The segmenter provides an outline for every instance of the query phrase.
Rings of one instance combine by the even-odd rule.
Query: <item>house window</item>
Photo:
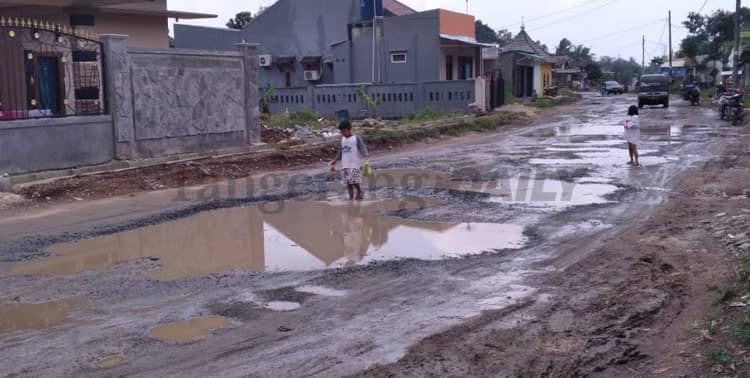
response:
[[[391,63],[396,64],[402,64],[407,63],[407,55],[405,51],[401,51],[397,52],[391,52]]]
[[[445,70],[445,79],[448,80],[453,80],[453,56],[451,55],[447,55],[446,57]]]
[[[292,73],[288,71],[286,72],[284,72],[285,83],[285,87],[292,87]]]
[[[469,57],[465,57],[461,56],[462,57],[458,57],[458,76],[459,80],[466,80],[474,78],[473,71],[473,58]]]

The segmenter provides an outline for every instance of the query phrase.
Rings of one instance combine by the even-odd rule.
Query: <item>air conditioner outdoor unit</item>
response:
[[[321,73],[318,71],[304,71],[304,79],[307,81],[316,81],[320,80]]]
[[[258,58],[259,66],[262,67],[270,67],[272,64],[272,56],[270,55],[259,55]]]

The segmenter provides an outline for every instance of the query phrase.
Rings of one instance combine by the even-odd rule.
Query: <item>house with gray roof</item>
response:
[[[522,98],[542,94],[546,86],[552,85],[552,74],[554,59],[541,45],[533,40],[522,26],[520,31],[511,42],[501,48],[499,53],[497,66],[502,71],[503,77],[510,87],[514,97]]]

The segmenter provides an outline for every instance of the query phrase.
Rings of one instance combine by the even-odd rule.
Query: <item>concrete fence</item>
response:
[[[240,44],[237,52],[222,52],[170,49],[127,49],[127,36],[115,35],[102,35],[106,92],[106,115],[0,121],[0,174],[72,168],[109,162],[114,159],[148,158],[206,151],[227,147],[241,146],[260,142],[259,105],[257,82],[257,56],[255,44]]]
[[[475,83],[472,79],[465,81],[442,81],[407,84],[378,84],[324,85],[305,88],[278,88],[273,91],[273,95],[268,106],[271,113],[276,114],[286,111],[295,112],[311,109],[323,116],[329,115],[341,110],[347,110],[352,117],[362,116],[367,109],[367,105],[359,94],[361,90],[378,101],[377,113],[381,116],[389,118],[403,117],[414,113],[425,107],[442,112],[462,111],[467,110],[469,105],[475,102]]]

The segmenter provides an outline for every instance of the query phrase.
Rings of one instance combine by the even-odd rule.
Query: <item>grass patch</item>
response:
[[[430,138],[439,138],[444,135],[447,136],[459,136],[471,132],[482,132],[495,130],[503,126],[523,118],[525,116],[520,113],[509,112],[491,116],[468,119],[462,119],[452,122],[429,127],[419,127],[400,129],[388,129],[384,128],[370,129],[366,130],[360,134],[364,141],[368,144],[375,146],[389,146],[413,143]]]
[[[707,352],[706,357],[711,363],[716,364],[723,366],[731,366],[734,362],[734,358],[732,354],[726,350],[722,348],[712,348]]]
[[[300,112],[286,112],[274,115],[266,114],[261,114],[261,120],[266,127],[279,128],[293,128],[298,125],[300,126],[305,125],[313,127],[319,126],[319,117],[317,113],[310,108],[307,108]]]
[[[738,293],[738,289],[734,286],[727,286],[725,287],[721,287],[717,289],[718,294],[718,298],[716,304],[725,303],[737,297]]]
[[[733,326],[733,331],[735,339],[740,343],[746,346],[750,346],[750,319],[747,318],[749,317],[745,317],[736,321]]]
[[[443,117],[443,114],[430,108],[426,106],[418,111],[402,119],[402,122],[407,123],[423,123],[432,121],[437,120]]]

